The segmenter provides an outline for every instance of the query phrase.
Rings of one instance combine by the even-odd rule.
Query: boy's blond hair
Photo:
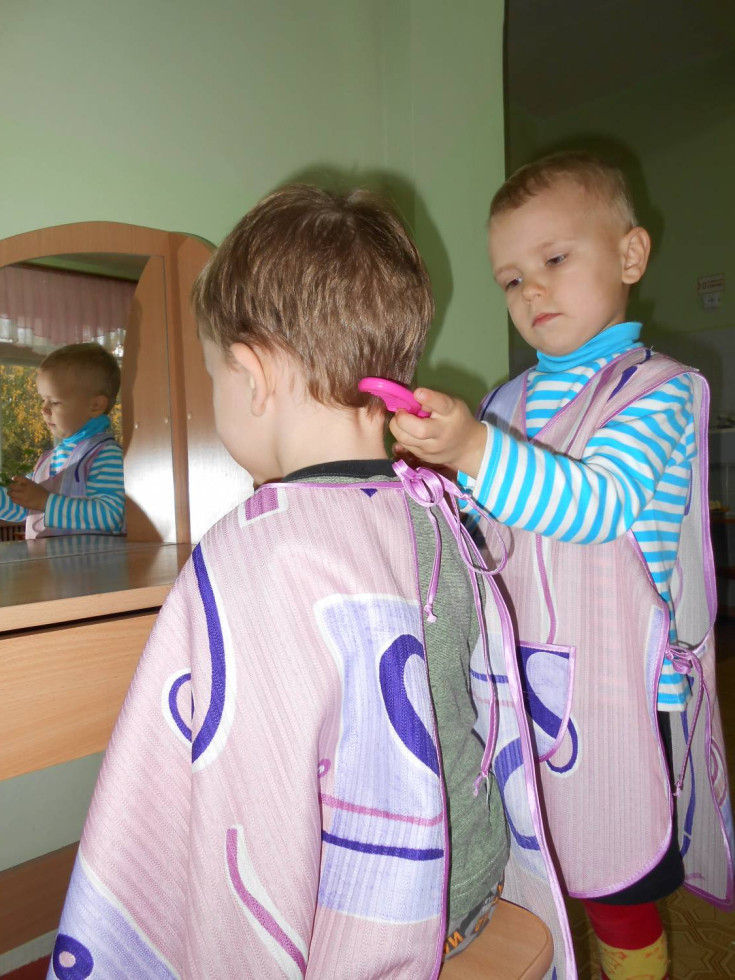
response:
[[[575,182],[608,207],[622,223],[626,232],[638,224],[633,200],[625,175],[621,169],[592,154],[581,151],[565,151],[546,156],[521,167],[510,176],[496,193],[491,202],[489,220],[503,213],[514,210],[542,191],[553,187],[563,181]]]
[[[358,381],[367,374],[386,377],[410,384],[434,313],[431,285],[423,261],[400,220],[384,200],[363,189],[337,194],[297,183],[274,192],[245,215],[212,256],[194,284],[192,296],[199,329],[227,353],[232,343],[243,342],[259,350],[282,350],[294,358],[303,373],[309,393],[319,403],[355,407],[378,403],[357,390]]]
[[[103,395],[108,399],[104,414],[109,414],[115,403],[120,388],[121,372],[117,359],[98,343],[91,342],[67,345],[53,351],[45,357],[39,366],[38,371],[51,373],[65,371],[72,374],[78,383],[88,388],[90,396]]]

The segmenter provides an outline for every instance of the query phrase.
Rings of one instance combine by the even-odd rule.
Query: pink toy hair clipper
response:
[[[423,410],[409,389],[399,383],[376,377],[365,377],[358,384],[358,389],[362,392],[374,395],[381,398],[390,412],[395,412],[400,409],[422,418],[429,417],[429,413]]]

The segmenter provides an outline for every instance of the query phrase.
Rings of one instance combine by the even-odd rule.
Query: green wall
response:
[[[382,140],[379,59],[381,28],[380,4],[318,0],[304,2],[194,2],[190,0],[68,0],[21,0],[4,6],[1,69],[4,95],[0,109],[5,150],[3,170],[16,193],[6,201],[0,227],[4,236],[42,225],[102,218],[197,233],[216,242],[256,199],[306,163],[327,161],[344,167],[381,162]]]
[[[0,124],[6,192],[0,205],[0,238],[47,225],[84,220],[114,220],[191,233],[218,242],[245,210],[276,185],[296,176],[331,171],[396,192],[430,266],[441,310],[422,377],[441,384],[443,368],[453,386],[464,385],[471,400],[508,368],[500,302],[490,289],[484,253],[484,216],[490,193],[503,177],[502,47],[503,0],[460,0],[450,5],[437,0],[217,0],[207,4],[186,0],[66,0],[11,0],[3,5],[3,29],[0,35]]]
[[[112,220],[196,234],[216,243],[257,199],[282,181],[320,171],[367,182],[392,193],[412,225],[435,284],[439,314],[420,373],[422,380],[454,390],[475,403],[488,386],[507,374],[507,330],[502,298],[494,293],[485,256],[484,222],[489,198],[503,178],[502,0],[241,0],[130,0],[118,4],[103,0],[5,0],[0,35],[0,138],[5,191],[0,200],[0,238],[55,224],[86,220]],[[4,830],[0,868],[76,839],[97,757],[79,762],[66,782],[55,772],[41,773],[0,784]],[[45,826],[40,802],[65,789],[69,799],[80,790],[76,806],[57,806]]]

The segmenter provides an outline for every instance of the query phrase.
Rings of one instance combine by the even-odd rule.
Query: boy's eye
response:
[[[566,256],[565,254],[559,254],[548,259],[546,263],[547,266],[555,266],[561,264],[565,260]]]
[[[521,283],[521,277],[517,277],[505,283],[504,290],[507,292],[513,289]]]

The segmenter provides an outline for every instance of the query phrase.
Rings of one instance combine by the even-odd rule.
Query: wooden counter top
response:
[[[161,605],[176,577],[192,550],[191,544],[131,543],[124,538],[93,535],[75,535],[26,541],[0,543],[0,633],[155,608]]]

